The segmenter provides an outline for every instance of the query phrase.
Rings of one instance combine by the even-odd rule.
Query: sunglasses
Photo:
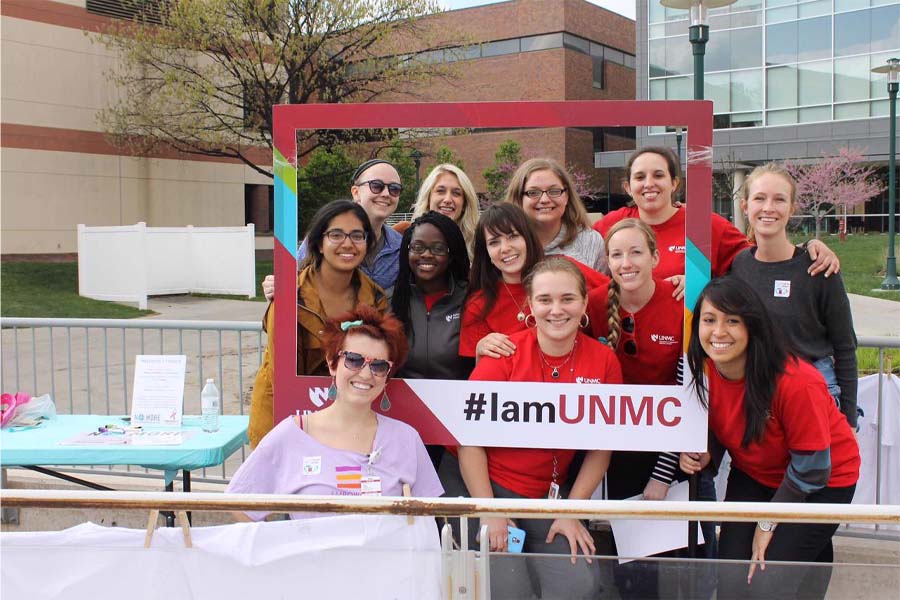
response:
[[[387,184],[383,181],[379,179],[372,179],[374,180],[363,181],[356,184],[359,187],[366,183],[373,194],[381,194],[386,187],[390,196],[394,197],[398,197],[401,195],[403,188],[402,184],[398,183],[391,183]]]
[[[629,337],[628,339],[624,340],[623,349],[626,355],[632,356],[636,356],[638,352],[637,344],[633,337]],[[635,328],[635,320],[633,316],[629,315],[621,323],[622,331],[630,335],[633,335]]]
[[[344,358],[344,366],[348,369],[354,372],[358,372],[368,365],[372,374],[377,377],[386,377],[393,366],[393,362],[385,359],[375,359],[364,356],[358,353],[347,351],[339,351],[338,356]]]

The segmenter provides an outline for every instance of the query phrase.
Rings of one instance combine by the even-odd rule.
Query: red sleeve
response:
[[[750,247],[745,235],[726,219],[717,214],[713,214],[711,223],[713,252],[712,251],[713,262],[711,266],[712,276],[717,277],[727,273],[735,257],[743,250]]]
[[[463,312],[460,334],[459,355],[467,357],[475,357],[476,345],[482,338],[491,333],[491,329],[485,320],[480,317],[484,306],[484,295],[479,291],[470,296],[466,302]]]
[[[563,256],[568,260],[577,266],[585,278],[588,291],[592,290],[598,287],[608,285],[610,278],[604,274],[599,272],[575,259],[568,256]]]
[[[806,377],[802,373],[786,372],[779,383],[773,408],[783,432],[786,443],[790,450],[801,451],[818,451],[831,447],[831,429],[829,420],[827,403],[833,403],[823,381],[818,382]]]
[[[593,229],[601,234],[605,238],[607,233],[612,226],[623,218],[622,209],[620,209],[609,213],[594,223]]]
[[[509,381],[509,370],[510,358],[495,359],[484,355],[475,367],[468,380],[479,381]]]

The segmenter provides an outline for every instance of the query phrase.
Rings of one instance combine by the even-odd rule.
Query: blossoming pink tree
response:
[[[835,214],[838,208],[849,209],[879,194],[885,189],[885,185],[878,180],[875,167],[863,164],[863,153],[860,149],[844,147],[836,156],[825,156],[817,162],[806,164],[795,162],[786,162],[785,166],[797,181],[797,203],[798,213],[813,215],[815,222],[815,236],[819,239],[822,221],[827,214]]]

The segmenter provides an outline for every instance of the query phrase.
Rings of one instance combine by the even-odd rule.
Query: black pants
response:
[[[727,600],[749,598],[771,599],[776,598],[824,598],[831,576],[831,567],[804,567],[789,565],[778,565],[777,561],[833,563],[832,538],[839,524],[816,524],[782,523],[777,528],[765,554],[766,571],[756,570],[751,584],[747,584],[748,565],[720,564],[719,575],[718,598]],[[725,522],[722,527],[719,543],[719,559],[750,561],[752,554],[752,543],[757,523],[743,523]],[[732,465],[725,501],[770,502],[776,490],[760,484]],[[854,486],[835,488],[826,487],[806,497],[807,503],[851,503],[855,490]]]

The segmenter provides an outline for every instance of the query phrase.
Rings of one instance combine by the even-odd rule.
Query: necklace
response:
[[[505,282],[503,282],[504,289],[506,290],[512,301],[515,306],[520,309],[516,316],[518,322],[524,322],[526,318],[526,314],[522,308],[522,306],[518,303]]]
[[[577,337],[572,348],[564,360],[559,365],[550,365],[541,349],[539,347],[539,356],[542,362],[547,368],[551,369],[551,377],[555,379],[559,379],[559,369],[566,365],[571,359],[577,346]]]

